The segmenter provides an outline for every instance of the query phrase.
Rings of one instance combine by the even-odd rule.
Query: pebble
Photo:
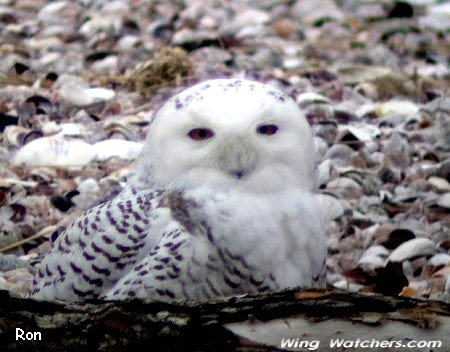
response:
[[[58,15],[59,11],[60,12],[68,5],[68,1],[56,1],[46,5],[38,12],[37,16],[38,20],[39,20],[45,23],[51,23],[56,22],[60,19],[54,17]]]
[[[393,262],[400,262],[416,257],[430,255],[436,252],[437,246],[433,241],[427,238],[415,238],[403,243],[398,247],[389,255],[388,259]]]
[[[14,255],[10,255],[0,254],[0,272],[4,272],[19,268],[26,267],[27,263],[24,261],[18,258]]]
[[[96,157],[96,152],[92,145],[80,139],[66,139],[57,135],[58,136],[43,137],[32,141],[21,148],[14,157],[12,162],[16,165],[39,166],[80,166],[89,164]]]
[[[74,105],[82,107],[90,105],[96,103],[108,101],[114,98],[115,94],[113,90],[102,88],[86,88],[81,86],[76,83],[69,82],[62,86],[59,92],[62,98],[68,102]]]
[[[328,221],[335,220],[344,215],[344,208],[338,198],[325,194],[318,194],[316,198],[323,213],[324,218]]]
[[[404,115],[408,116],[417,114],[419,111],[419,106],[413,102],[409,101],[392,100],[392,101],[381,103],[375,106],[375,111],[378,117],[383,117],[389,115],[395,114]]]
[[[331,180],[327,183],[326,188],[329,192],[334,194],[339,198],[348,199],[352,199],[361,198],[363,194],[363,190],[360,184],[351,178],[347,177],[342,177]]]
[[[361,268],[364,272],[371,273],[375,272],[376,269],[384,267],[386,265],[387,259],[389,252],[386,248],[380,245],[375,245],[370,247],[362,254],[361,258],[357,261],[357,266]]]
[[[446,253],[438,253],[431,257],[429,261],[428,262],[429,265],[435,267],[444,266],[450,264],[450,255]]]
[[[450,192],[448,192],[439,197],[439,198],[437,201],[437,205],[441,206],[443,208],[450,209]]]
[[[143,144],[141,143],[124,140],[116,139],[110,139],[95,143],[92,147],[95,153],[95,160],[104,161],[112,157],[116,157],[129,160],[133,160],[137,158],[140,154],[142,150]]]
[[[6,272],[0,273],[1,277],[6,280],[6,289],[7,289],[23,297],[25,297],[28,293],[33,279],[33,275],[28,268],[19,268],[11,270]]]
[[[427,179],[428,183],[432,185],[434,187],[439,191],[445,192],[446,191],[450,191],[450,184],[445,178],[433,176]]]

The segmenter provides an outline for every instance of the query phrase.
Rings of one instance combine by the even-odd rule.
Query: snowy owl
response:
[[[291,98],[272,86],[242,79],[217,79],[203,82],[185,90],[168,100],[156,113],[150,126],[143,150],[136,167],[136,175],[116,198],[91,209],[75,220],[55,242],[51,251],[44,259],[34,279],[31,296],[37,299],[78,301],[91,298],[118,300],[138,298],[161,300],[190,300],[203,301],[240,294],[266,292],[291,288],[323,285],[325,274],[326,240],[321,212],[315,199],[315,151],[311,130],[303,114]]]

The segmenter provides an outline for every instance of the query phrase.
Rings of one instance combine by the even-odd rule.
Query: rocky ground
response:
[[[0,234],[0,287],[24,295],[27,290],[36,264],[57,236],[80,212],[120,191],[133,171],[132,163],[140,151],[153,111],[170,95],[195,82],[216,77],[246,77],[277,86],[292,96],[304,111],[313,128],[321,160],[318,169],[318,181],[328,222],[329,245],[328,280],[331,286],[358,291],[380,292],[391,295],[450,300],[450,3],[437,0],[389,1],[328,0],[306,1],[299,0],[227,1],[175,0],[171,1],[105,0],[52,1],[38,0],[0,0]]]

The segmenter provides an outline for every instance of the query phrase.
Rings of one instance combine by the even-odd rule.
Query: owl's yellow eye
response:
[[[205,128],[196,128],[189,131],[188,136],[192,139],[196,141],[200,141],[208,139],[214,136],[214,132],[209,129]]]
[[[258,134],[269,135],[273,135],[277,132],[278,128],[276,125],[270,124],[268,125],[264,125],[258,126],[257,131]]]

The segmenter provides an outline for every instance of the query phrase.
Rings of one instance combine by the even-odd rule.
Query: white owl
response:
[[[311,130],[304,116],[291,98],[271,86],[243,79],[216,79],[195,85],[168,100],[156,114],[150,126],[135,177],[119,196],[86,212],[66,229],[42,263],[35,277],[31,294],[36,299],[77,301],[90,298],[102,298],[114,300],[141,298],[160,300],[207,300],[246,293],[258,293],[297,287],[320,286],[324,284],[326,249],[326,238],[322,218],[314,194],[315,151]]]

